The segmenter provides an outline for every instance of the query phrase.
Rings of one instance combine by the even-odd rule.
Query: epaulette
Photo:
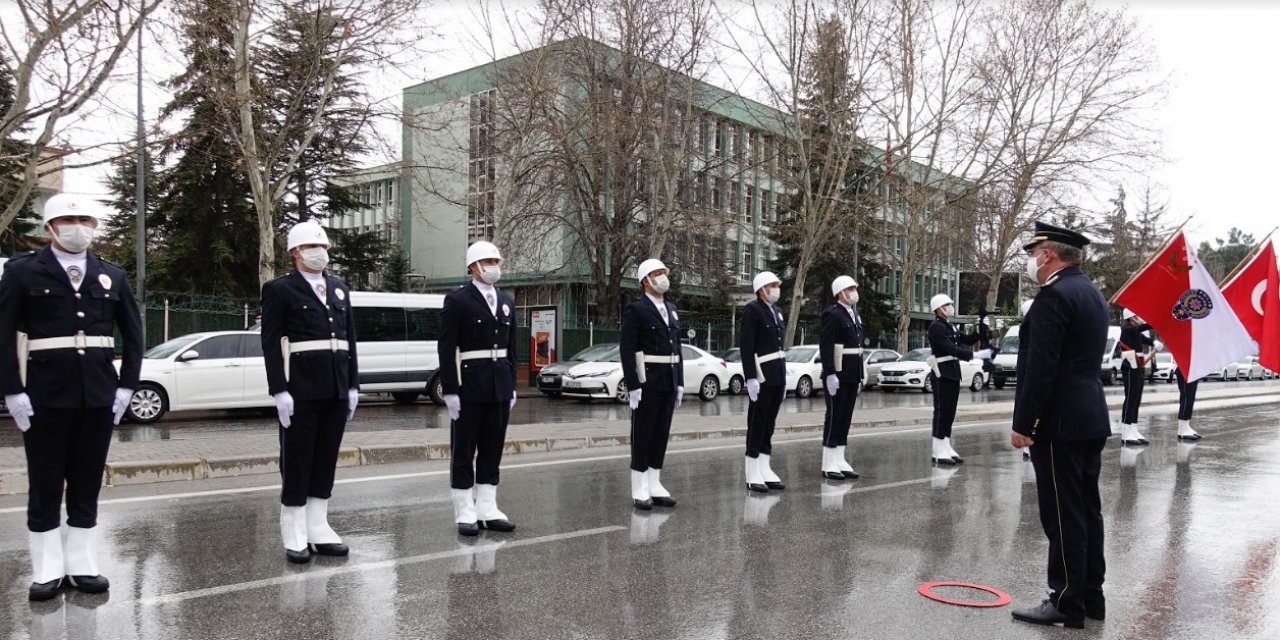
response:
[[[31,250],[33,251],[23,251],[16,253],[9,257],[9,262],[16,262],[28,259],[36,255],[37,251]]]
[[[125,267],[95,255],[99,261],[103,263],[117,268],[122,270],[122,271],[126,270]]]

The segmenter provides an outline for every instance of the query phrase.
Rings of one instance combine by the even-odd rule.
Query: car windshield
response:
[[[786,361],[790,363],[807,363],[811,361],[816,350],[816,347],[794,347],[786,351]]]
[[[918,349],[907,352],[899,361],[905,361],[924,362],[931,354],[931,349]]]
[[[1171,354],[1165,353],[1157,353],[1155,359],[1157,363],[1166,364],[1172,363],[1172,358]]]
[[[144,353],[143,357],[147,359],[165,359],[183,350],[189,345],[196,341],[201,336],[181,336],[165,342],[152,348]]]
[[[1015,334],[1016,335],[1006,335],[1002,340],[1000,346],[1000,354],[1015,354],[1018,352],[1019,340],[1019,336]]]
[[[739,349],[732,349],[722,355],[722,358],[727,362],[741,362],[741,357]]]
[[[606,343],[591,346],[577,353],[570,358],[571,361],[582,362],[609,361],[618,361],[617,354],[619,348],[618,344]],[[613,358],[609,359],[611,353]]]

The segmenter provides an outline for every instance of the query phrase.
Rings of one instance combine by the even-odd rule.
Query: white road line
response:
[[[143,606],[153,606],[177,603],[195,599],[299,582],[325,577],[380,570],[398,566],[458,557],[486,551],[485,544],[473,548],[431,553],[319,570],[313,570],[270,578],[138,599],[137,602]],[[627,530],[621,526],[606,526],[563,533],[509,541],[500,546],[505,549],[567,540]],[[117,601],[122,604],[129,603],[128,599]],[[114,598],[110,604],[117,604]]]
[[[851,494],[862,493],[917,484],[928,482],[933,482],[931,477],[875,485],[861,486],[840,493],[841,496]],[[830,497],[832,496],[819,493],[811,495],[822,497]]]

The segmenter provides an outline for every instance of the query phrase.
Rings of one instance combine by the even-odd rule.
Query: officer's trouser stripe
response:
[[[1055,505],[1055,512],[1057,516],[1060,557],[1062,563],[1064,578],[1064,585],[1057,595],[1059,603],[1063,597],[1068,591],[1070,576],[1066,555],[1067,551],[1063,534],[1064,524],[1061,511],[1058,480],[1056,473],[1056,452],[1053,442],[1049,442],[1049,448],[1050,468],[1053,481]],[[1054,606],[1059,606],[1056,601]]]

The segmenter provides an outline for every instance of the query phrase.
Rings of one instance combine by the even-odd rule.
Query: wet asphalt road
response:
[[[27,560],[21,496],[0,497],[0,632],[14,638],[700,638],[972,638],[1271,639],[1280,637],[1280,511],[1273,496],[1280,487],[1280,405],[1218,401],[1198,406],[1197,425],[1207,438],[1194,446],[1176,444],[1174,415],[1165,407],[1146,410],[1141,426],[1153,445],[1124,453],[1113,439],[1104,454],[1103,494],[1106,523],[1108,619],[1077,632],[1010,622],[1009,607],[963,608],[928,601],[915,591],[926,580],[965,580],[995,586],[1025,606],[1043,598],[1044,539],[1038,520],[1030,465],[1008,446],[1005,424],[987,423],[958,427],[954,441],[968,462],[953,472],[931,469],[926,429],[858,432],[850,443],[862,480],[832,484],[818,477],[819,447],[812,436],[777,442],[774,461],[790,488],[764,497],[748,495],[741,485],[741,442],[701,441],[672,448],[663,481],[681,503],[676,509],[639,514],[630,509],[624,449],[519,456],[505,467],[498,502],[520,529],[464,542],[453,533],[446,466],[436,463],[343,470],[330,519],[354,550],[350,558],[288,566],[279,547],[277,496],[265,477],[108,489],[102,511],[102,569],[114,584],[109,596],[68,595],[48,603],[26,602]],[[945,590],[952,597],[983,599],[971,592]]]
[[[114,431],[115,442],[159,440],[221,436],[247,432],[265,433],[277,431],[274,409],[266,410],[206,411],[173,412],[151,425],[123,424]],[[446,408],[422,400],[410,405],[396,405],[385,396],[372,395],[363,397],[355,419],[346,426],[347,431],[368,431],[448,427]],[[604,399],[586,403],[571,399],[538,396],[520,398],[512,414],[511,424],[630,420],[630,413],[625,406]],[[930,407],[933,396],[914,390],[901,390],[891,393],[873,389],[860,393],[858,409]],[[701,401],[690,393],[678,413],[690,416],[745,415],[748,405],[747,396],[722,395],[712,401]],[[961,389],[960,404],[964,405],[1013,400],[1015,390],[1011,387],[1001,390],[990,388],[977,392]],[[781,408],[784,413],[822,413],[826,408],[821,394],[806,399],[788,395]],[[1205,382],[1202,389],[1233,387],[1275,389],[1276,381],[1230,382]],[[15,429],[0,429],[0,446],[22,446],[21,436]],[[1149,383],[1147,389],[1153,392],[1173,390],[1175,386],[1167,383]],[[1121,387],[1114,385],[1105,387],[1108,394],[1122,395]]]

